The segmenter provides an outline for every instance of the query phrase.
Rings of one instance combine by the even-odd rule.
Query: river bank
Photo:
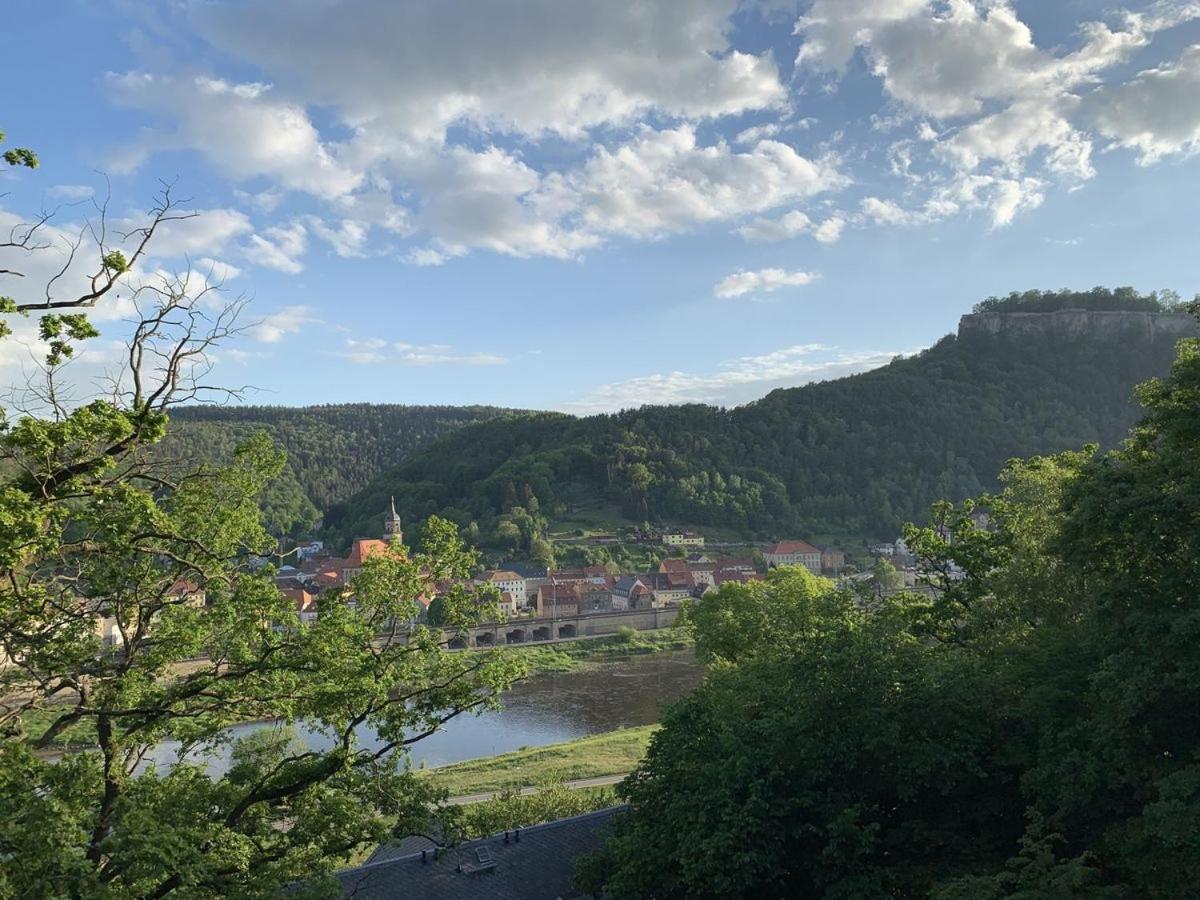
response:
[[[547,686],[557,689],[560,683],[546,679],[552,676],[573,674],[586,680],[586,673],[609,670],[615,675],[632,675],[645,670],[646,663],[655,658],[670,659],[689,653],[694,644],[686,634],[674,629],[641,632],[630,629],[619,634],[545,646],[518,647],[505,651],[521,655],[529,664],[530,676],[515,687],[507,698],[519,702],[529,693],[536,694]],[[71,725],[43,750],[49,755],[95,748],[95,731],[91,721]],[[26,711],[21,717],[24,728],[31,742],[39,739],[68,707],[51,707]],[[646,724],[644,713],[640,713],[631,721],[614,721],[605,730],[620,726]],[[240,730],[268,725],[268,720],[234,726]],[[669,689],[664,699],[672,699],[676,691]],[[530,742],[538,741],[538,735],[532,733]],[[547,735],[550,743],[558,735]],[[562,738],[576,736],[567,732]]]
[[[421,770],[422,776],[430,778],[452,797],[544,786],[614,775],[623,775],[633,770],[645,754],[651,737],[659,724],[628,728],[535,748],[523,748],[491,757],[487,757]]]

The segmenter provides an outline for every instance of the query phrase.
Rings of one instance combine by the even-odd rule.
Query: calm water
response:
[[[663,707],[688,693],[699,681],[703,673],[690,651],[637,656],[587,665],[579,671],[534,676],[505,695],[503,708],[476,716],[464,715],[447,723],[442,730],[409,748],[413,765],[435,766],[473,758],[491,756],[525,747],[550,744],[625,727],[651,724],[660,720]],[[179,745],[164,741],[147,760],[163,768],[178,760]],[[215,774],[224,770],[228,751],[217,751],[203,758]],[[300,736],[311,747],[329,746],[324,736],[302,731]],[[239,736],[276,726],[266,723],[254,723],[232,729]],[[376,745],[373,734],[366,729],[359,734],[364,746]]]

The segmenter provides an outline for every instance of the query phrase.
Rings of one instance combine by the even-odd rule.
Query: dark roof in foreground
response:
[[[427,851],[423,862],[421,852],[395,857],[337,873],[344,897],[353,897],[357,900],[442,900],[502,898],[506,900],[551,900],[587,896],[574,889],[573,880],[576,858],[599,848],[615,817],[624,807],[620,806],[533,826],[464,843],[457,848],[442,850],[435,860],[433,851]]]

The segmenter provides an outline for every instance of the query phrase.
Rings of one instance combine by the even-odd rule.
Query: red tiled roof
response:
[[[776,555],[805,554],[819,554],[820,550],[803,540],[787,540],[780,541],[766,549],[764,553]]]
[[[377,539],[359,539],[354,542],[349,555],[343,562],[342,568],[361,568],[364,560],[375,554],[388,551],[388,545],[385,541]]]
[[[523,580],[522,576],[515,572],[508,570],[499,570],[486,573],[486,580],[491,582],[514,581]]]

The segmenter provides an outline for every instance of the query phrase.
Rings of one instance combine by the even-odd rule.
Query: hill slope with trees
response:
[[[605,850],[581,867],[579,888],[604,897],[884,897],[940,900],[1194,898],[1200,875],[1200,528],[1200,340],[1182,340],[1172,372],[1139,388],[1145,414],[1118,451],[1082,450],[1011,462],[1000,476],[1001,490],[978,501],[991,515],[987,529],[975,523],[976,502],[937,505],[931,527],[906,529],[905,537],[931,575],[932,594],[901,594],[874,602],[798,568],[774,570],[763,583],[722,586],[685,612],[701,659],[716,661],[695,693],[670,708],[641,765],[617,789],[629,805]],[[939,578],[954,565],[962,577]]]
[[[483,541],[500,543],[515,506],[555,522],[579,507],[613,507],[630,522],[653,521],[725,528],[756,538],[792,532],[819,537],[894,537],[907,520],[921,521],[935,498],[964,499],[995,487],[995,475],[1011,457],[1049,453],[1090,443],[1114,447],[1138,415],[1132,387],[1169,369],[1176,339],[1196,324],[1153,295],[1098,289],[1085,293],[1028,292],[982,302],[960,327],[928,349],[865,374],[773,392],[761,400],[732,410],[700,405],[653,407],[582,418],[544,413],[509,416],[461,429],[380,476],[361,492],[327,510],[328,537],[339,542],[378,530],[378,518],[392,494],[406,520],[444,514],[465,527],[476,521]]]
[[[411,453],[464,426],[506,414],[506,410],[482,406],[410,406],[361,403],[304,407],[262,406],[183,407],[172,416],[170,435],[162,448],[162,453],[220,463],[229,462],[236,446],[256,432],[265,431],[287,455],[287,467],[264,491],[263,507],[269,529],[276,535],[301,534],[316,527],[322,511],[367,486],[376,475],[404,460]]]

